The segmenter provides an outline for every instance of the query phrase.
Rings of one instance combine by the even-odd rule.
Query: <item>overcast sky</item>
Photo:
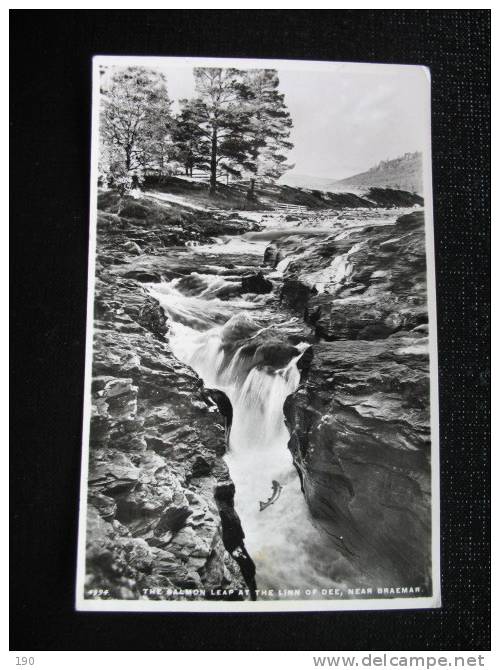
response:
[[[288,61],[283,68],[279,67],[280,87],[294,122],[291,139],[295,146],[289,155],[289,162],[295,163],[294,173],[339,179],[364,171],[382,160],[397,157],[405,153],[423,149],[425,145],[427,116],[426,102],[427,78],[424,69],[414,67],[337,63],[327,70],[304,69],[307,65],[302,62],[297,70]],[[166,63],[162,69],[167,76],[169,95],[173,100],[194,95],[194,82],[191,67],[175,68]]]
[[[352,67],[334,72],[280,72],[281,87],[294,122],[294,127],[292,140],[295,146],[289,159],[296,164],[293,172],[340,179],[366,170],[382,160],[399,156],[410,151],[422,150],[425,143],[426,119],[425,75],[423,70],[408,68],[378,71],[374,69],[359,71]]]

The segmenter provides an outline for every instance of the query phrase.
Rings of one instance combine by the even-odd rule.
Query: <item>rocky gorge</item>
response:
[[[192,207],[143,195],[132,198],[108,191],[100,193],[97,226],[91,419],[88,482],[86,597],[122,599],[163,599],[166,589],[182,593],[175,598],[206,598],[221,588],[237,599],[254,599],[259,588],[398,586],[415,586],[430,595],[430,451],[426,273],[423,201],[416,195],[379,189],[363,198],[337,193],[335,199],[289,188],[260,194],[263,208],[251,212]],[[275,474],[281,488],[279,497],[261,512],[258,504],[270,498]]]

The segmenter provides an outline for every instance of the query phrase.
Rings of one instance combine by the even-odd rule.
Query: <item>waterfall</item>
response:
[[[247,314],[247,309],[255,309],[255,304],[239,299],[221,301],[206,289],[222,279],[204,277],[204,282],[197,287],[197,296],[183,294],[180,289],[183,283],[178,280],[160,285],[150,285],[150,290],[163,306],[170,318],[169,343],[175,356],[196,371],[208,387],[221,389],[228,397],[234,411],[228,451],[225,456],[235,488],[235,507],[240,517],[245,536],[245,545],[256,565],[258,589],[303,589],[336,585],[329,574],[332,564],[332,547],[325,548],[325,538],[313,524],[288,447],[289,434],[284,422],[283,407],[286,398],[297,389],[301,377],[296,363],[309,344],[295,345],[296,355],[280,368],[262,364],[256,365],[249,344],[267,328],[260,327]],[[282,487],[278,499],[261,511],[261,504],[272,497],[274,480]]]

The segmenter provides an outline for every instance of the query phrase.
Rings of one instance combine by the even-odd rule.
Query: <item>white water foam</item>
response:
[[[335,256],[329,266],[309,275],[307,280],[315,287],[319,293],[329,293],[333,294],[337,292],[341,286],[349,277],[353,270],[353,264],[350,260],[350,256],[354,254],[361,249],[364,243],[357,243],[345,253],[340,255]]]

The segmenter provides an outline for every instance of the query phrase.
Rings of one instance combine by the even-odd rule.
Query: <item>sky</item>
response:
[[[352,68],[333,72],[280,72],[280,81],[294,124],[292,140],[295,146],[290,155],[290,161],[296,164],[293,172],[336,179],[341,179],[365,171],[382,160],[397,157],[407,152],[422,150],[425,145],[427,116],[425,88],[426,84],[424,71],[408,68],[401,70],[377,72],[376,68],[359,72]]]
[[[341,179],[364,171],[384,160],[398,157],[405,153],[424,150],[427,137],[428,107],[428,81],[425,69],[412,66],[337,63],[317,68],[301,61],[297,66],[287,61],[277,67],[282,92],[294,123],[291,138],[295,148],[288,154],[288,162],[296,165],[289,173],[336,179]],[[166,75],[169,94],[172,100],[194,96],[194,81],[191,67],[175,67],[168,63],[160,68]]]

